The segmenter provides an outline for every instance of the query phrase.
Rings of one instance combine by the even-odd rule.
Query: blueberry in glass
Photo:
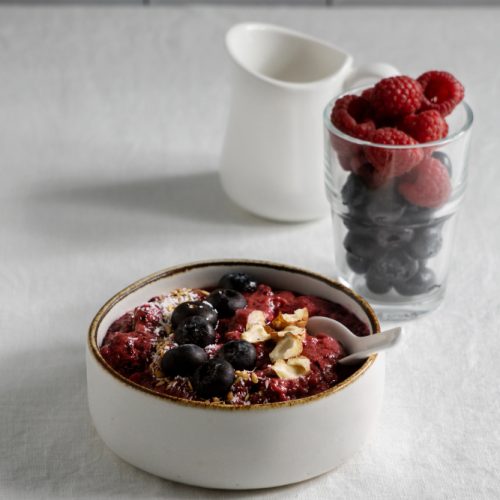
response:
[[[392,287],[391,283],[384,277],[378,274],[376,268],[372,267],[368,269],[365,277],[366,283],[367,288],[372,292],[376,294],[384,294],[390,291]]]
[[[414,230],[410,228],[406,227],[398,226],[393,226],[391,227],[381,227],[377,229],[376,236],[376,240],[378,245],[382,248],[386,249],[391,248],[400,247],[406,244],[412,240],[414,234]]]
[[[443,239],[441,233],[441,229],[439,225],[433,225],[416,230],[413,238],[410,244],[408,245],[407,250],[410,255],[416,259],[426,259],[434,256],[438,254],[441,248]]]
[[[448,172],[450,179],[452,176],[452,163],[448,155],[445,153],[441,151],[434,151],[431,156],[434,158],[438,159],[444,166]]]
[[[362,274],[366,273],[371,263],[370,259],[364,258],[352,253],[348,251],[346,253],[346,261],[351,270],[358,274]]]
[[[367,218],[365,214],[357,214],[349,213],[349,215],[343,218],[343,222],[347,229],[354,231],[358,233],[373,233],[373,225]]]
[[[399,221],[403,215],[407,207],[407,205],[394,189],[392,185],[390,185],[386,188],[377,190],[376,195],[375,192],[366,205],[366,213],[371,222],[377,225],[390,225]]]
[[[399,220],[398,224],[408,226],[412,226],[419,227],[427,224],[431,222],[433,215],[435,211],[433,208],[422,207],[408,203],[405,211],[403,215]]]
[[[395,285],[395,289],[400,295],[407,296],[413,296],[429,292],[432,288],[436,287],[436,275],[432,270],[424,266],[409,280]]]
[[[351,208],[362,207],[365,203],[369,196],[369,192],[360,177],[354,174],[350,174],[347,180],[342,188],[341,193],[342,199],[344,204]]]
[[[367,232],[361,233],[350,230],[347,234],[344,240],[344,248],[350,253],[368,260],[372,259],[381,253],[376,240]]]
[[[417,272],[419,268],[419,262],[404,251],[399,249],[389,251],[374,261],[370,269],[374,274],[374,275],[392,285],[404,282],[413,277]]]

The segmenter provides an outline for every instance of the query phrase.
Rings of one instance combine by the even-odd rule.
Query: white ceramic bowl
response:
[[[203,287],[215,284],[224,273],[231,271],[247,272],[271,286],[319,296],[341,304],[368,324],[372,333],[380,331],[378,320],[370,306],[351,290],[323,276],[285,265],[257,261],[237,260],[202,262],[171,268],[154,274],[132,284],[111,298],[99,311],[90,326],[87,353],[87,375],[89,407],[97,432],[108,446],[125,461],[153,474],[175,481],[212,488],[237,489],[272,487],[301,481],[324,473],[340,465],[357,451],[373,431],[382,402],[384,379],[384,361],[381,355],[373,355],[351,376],[336,386],[319,394],[294,401],[248,406],[225,406],[221,404],[191,401],[160,395],[127,380],[109,367],[100,354],[98,349],[110,324],[122,314],[158,294],[180,287]]]

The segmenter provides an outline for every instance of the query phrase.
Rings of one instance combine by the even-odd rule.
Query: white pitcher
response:
[[[379,63],[362,66],[354,70],[352,56],[325,42],[283,27],[257,23],[244,23],[233,26],[226,34],[226,47],[232,60],[232,95],[225,140],[220,163],[220,174],[223,187],[230,198],[246,210],[263,217],[281,221],[304,221],[322,217],[328,213],[329,208],[326,198],[323,177],[323,130],[322,113],[329,100],[342,91],[367,78],[378,79],[400,73],[390,65]]]

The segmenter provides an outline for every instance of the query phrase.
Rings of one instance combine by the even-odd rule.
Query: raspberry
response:
[[[436,110],[443,116],[448,116],[464,97],[464,86],[451,74],[444,71],[430,71],[421,75],[417,80],[421,84],[423,91],[422,110]]]
[[[415,80],[407,76],[396,76],[383,79],[376,84],[371,95],[370,101],[376,113],[379,117],[390,118],[402,117],[402,116],[416,112],[420,107],[422,102],[423,92],[421,85]]]
[[[144,369],[149,361],[156,342],[156,336],[147,333],[132,335],[130,333],[118,332],[101,348],[101,353],[104,359],[114,368],[122,374],[127,375]]]
[[[113,322],[109,328],[108,327],[108,332],[129,332],[134,330],[134,317],[133,312],[129,311],[121,316]]]
[[[448,124],[437,110],[428,110],[417,114],[407,115],[400,124],[400,129],[412,137],[420,143],[435,141],[446,137],[448,130]]]
[[[451,191],[451,185],[448,173],[446,169],[440,161],[432,157],[428,157],[412,171],[403,178],[398,186],[398,191],[406,200],[415,205],[428,208],[437,208],[447,201]]]
[[[373,93],[374,87],[371,87],[366,89],[361,93],[361,97],[362,97],[368,101],[371,101],[371,98]]]
[[[362,147],[357,152],[350,154],[338,154],[337,156],[340,166],[346,171],[356,171],[362,164],[366,163],[366,159]]]
[[[353,137],[361,139],[367,139],[368,135],[375,129],[375,124],[373,120],[371,107],[368,101],[362,97],[353,95],[346,95],[336,101],[333,109],[331,115],[332,124],[341,131]]]
[[[163,318],[162,311],[158,305],[154,303],[146,303],[135,308],[134,313],[134,327],[136,332],[153,333],[161,326],[161,323]]]
[[[396,177],[405,174],[422,161],[423,157],[423,151],[419,148],[400,149],[380,148],[373,146],[369,146],[364,149],[366,157],[376,171],[383,172],[386,178]],[[371,142],[384,145],[417,145],[416,141],[405,133],[394,128],[382,128],[375,131],[371,136]]]
[[[348,172],[352,171],[351,160],[352,156],[348,154],[338,154],[337,156],[339,164],[343,170],[348,171]]]
[[[338,136],[332,133],[329,133],[330,138],[330,142],[334,151],[336,152],[338,156],[349,157],[358,155],[362,149],[362,147],[356,143],[345,139]]]

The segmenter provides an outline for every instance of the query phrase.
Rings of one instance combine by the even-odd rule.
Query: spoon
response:
[[[341,323],[335,320],[325,317],[316,316],[309,319],[306,326],[308,333],[314,336],[321,333],[325,334],[339,341],[348,353],[348,355],[338,361],[341,364],[353,364],[367,358],[371,354],[393,347],[399,341],[402,328],[396,327],[377,334],[363,337],[358,337],[345,326]]]

